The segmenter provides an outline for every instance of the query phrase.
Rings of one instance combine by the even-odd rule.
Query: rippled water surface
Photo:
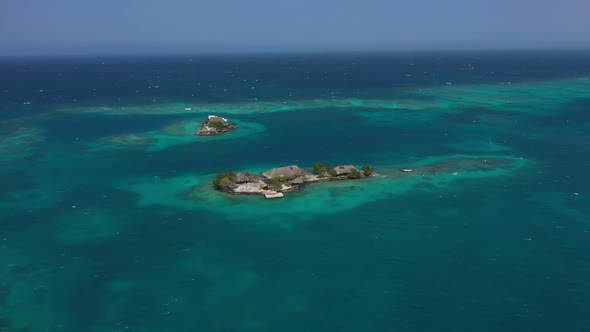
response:
[[[539,53],[440,53],[137,57],[0,59],[0,331],[589,331],[590,325],[590,54],[581,52]],[[226,195],[214,191],[211,182],[217,173],[227,170],[261,172],[277,166],[294,164],[309,168],[318,160],[330,165],[373,165],[378,175],[369,179],[311,185],[280,200]],[[196,128],[210,113],[223,116],[240,125],[240,129],[218,137],[195,137]]]

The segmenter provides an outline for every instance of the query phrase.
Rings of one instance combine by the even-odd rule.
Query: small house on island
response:
[[[338,176],[343,175],[347,175],[351,173],[356,170],[357,172],[358,170],[355,166],[351,165],[340,165],[333,168],[335,169],[337,177]]]
[[[262,172],[262,176],[267,179],[278,178],[292,179],[305,174],[304,170],[300,169],[297,165],[292,165],[290,166],[285,166],[277,168],[272,169],[266,172]]]
[[[201,136],[212,136],[227,132],[234,129],[238,128],[238,126],[232,123],[229,123],[227,119],[219,116],[213,115],[209,115],[207,121],[201,124],[201,126],[197,134]]]
[[[283,166],[266,171],[256,175],[245,171],[240,172],[236,174],[232,172],[224,172],[217,175],[213,182],[215,188],[221,191],[238,195],[249,194],[255,195],[261,194],[268,198],[278,198],[283,197],[284,192],[299,190],[303,188],[307,183],[313,183],[331,181],[353,180],[373,176],[373,169],[369,166],[363,166],[361,173],[354,165],[341,165],[334,168],[328,167],[321,163],[314,164],[314,172],[310,173],[307,169],[298,167],[297,165]]]
[[[247,171],[243,171],[239,173],[236,176],[235,182],[239,184],[251,182],[255,182],[261,179],[260,178],[260,177],[252,174]]]

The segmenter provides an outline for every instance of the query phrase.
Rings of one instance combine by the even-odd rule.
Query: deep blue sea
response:
[[[45,331],[270,331],[590,331],[590,51],[530,52],[360,53],[175,56],[0,58],[0,331],[30,332]],[[233,196],[216,191],[211,183],[218,172],[247,170],[254,174],[288,164],[310,169],[316,161],[331,165],[373,165],[377,176],[365,179],[314,184],[271,201],[261,196]],[[213,138],[194,135],[201,122],[212,114],[226,117],[241,128]]]

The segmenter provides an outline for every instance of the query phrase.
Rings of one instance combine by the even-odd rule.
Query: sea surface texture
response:
[[[195,331],[295,332],[308,331],[590,331],[590,52],[466,53],[441,53],[42,58],[0,59],[0,332]],[[261,196],[232,196],[215,191],[211,180],[226,170],[260,172],[286,164],[309,168],[318,161],[330,165],[372,165],[378,174],[368,179],[315,184],[270,201]],[[226,117],[241,128],[216,137],[195,136],[199,124],[212,114]]]

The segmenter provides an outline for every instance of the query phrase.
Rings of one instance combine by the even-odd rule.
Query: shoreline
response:
[[[315,163],[312,173],[304,168],[300,168],[296,165],[278,167],[262,173],[255,175],[245,171],[236,174],[230,171],[218,174],[213,183],[216,189],[222,192],[233,195],[263,195],[267,198],[279,198],[284,197],[283,193],[303,190],[308,184],[328,182],[357,180],[374,176],[374,171],[372,167],[366,165],[359,169],[352,165],[342,165],[334,167],[328,167],[321,163]]]

